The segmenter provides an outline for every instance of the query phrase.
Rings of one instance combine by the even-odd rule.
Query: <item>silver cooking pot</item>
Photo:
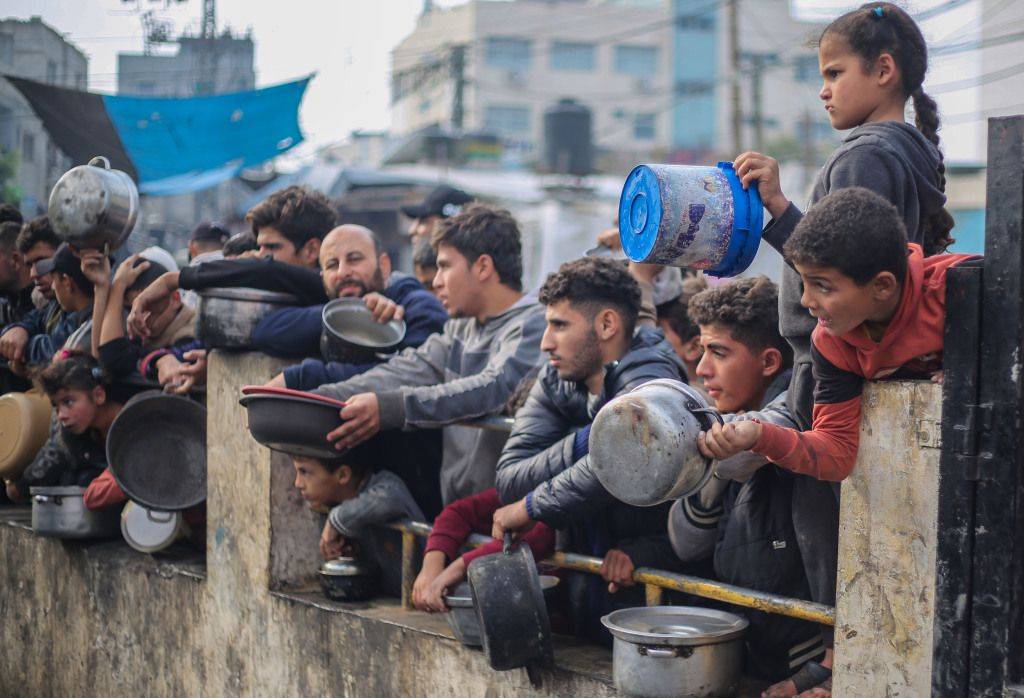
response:
[[[603,406],[593,421],[589,438],[589,462],[602,485],[617,499],[636,506],[650,506],[687,496],[700,489],[712,475],[711,461],[701,454],[697,445],[698,433],[709,429],[714,420],[722,421],[720,415],[708,405],[700,393],[682,382],[669,379],[659,379],[642,384],[630,392],[618,396]]]
[[[325,360],[352,363],[372,363],[379,353],[389,353],[394,351],[405,337],[406,326],[403,320],[392,320],[386,323],[377,322],[361,298],[337,298],[325,304],[322,314],[323,328],[320,341],[321,353]]]
[[[132,232],[139,213],[139,194],[135,184],[126,172],[111,169],[108,159],[101,156],[91,159],[87,165],[74,167],[62,176],[51,191],[48,207],[49,218],[56,235],[74,247],[114,250],[122,246]]]
[[[198,322],[198,336],[209,348],[247,348],[251,346],[252,333],[260,319],[271,312],[284,307],[298,304],[297,298],[293,295],[250,288],[210,288],[199,291]]]
[[[627,695],[654,698],[706,698],[735,695],[736,685],[741,675],[743,656],[743,638],[749,621],[737,615],[721,611],[695,607],[663,606],[620,609],[602,617],[602,623],[614,637],[613,654],[613,675],[616,688]]]
[[[108,507],[94,511],[86,509],[83,498],[85,488],[73,486],[29,488],[32,499],[32,528],[36,535],[66,539],[103,538],[116,536],[120,531],[118,507]]]

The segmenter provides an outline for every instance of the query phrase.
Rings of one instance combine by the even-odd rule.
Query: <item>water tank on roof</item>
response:
[[[545,169],[550,172],[582,176],[591,173],[593,168],[592,114],[589,108],[571,99],[563,99],[544,112],[544,161]]]

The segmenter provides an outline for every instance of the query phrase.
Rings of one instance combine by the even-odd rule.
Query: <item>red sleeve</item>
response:
[[[471,533],[479,533],[487,535],[491,533],[494,512],[501,506],[496,489],[492,488],[456,501],[446,506],[434,521],[432,532],[427,541],[424,553],[439,550],[445,554],[448,561],[455,559]]]
[[[127,497],[117,483],[108,467],[88,485],[83,495],[84,506],[91,511],[122,503],[127,501]]]
[[[529,545],[535,560],[539,561],[551,556],[554,551],[555,539],[555,530],[542,523],[538,523],[522,537],[523,542]],[[501,552],[503,548],[503,541],[493,540],[464,554],[462,558],[467,568],[475,560],[480,557],[491,554]]]
[[[820,480],[841,481],[847,477],[853,469],[858,447],[861,410],[860,395],[846,401],[837,403],[815,404],[813,410],[813,424],[811,430],[803,432],[762,422],[762,434],[752,450],[778,465],[796,473],[809,475]]]

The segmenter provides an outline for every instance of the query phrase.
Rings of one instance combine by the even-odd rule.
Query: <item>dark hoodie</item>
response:
[[[909,242],[923,243],[922,222],[945,206],[946,198],[941,188],[940,152],[917,128],[903,122],[887,121],[862,125],[850,132],[824,165],[815,181],[809,203],[813,205],[828,193],[846,187],[863,187],[880,194],[896,206],[905,224]],[[811,374],[810,339],[816,321],[800,303],[802,283],[795,269],[785,266],[779,299],[780,331],[794,349],[794,364],[787,405],[803,429],[811,428],[814,380]],[[765,227],[762,237],[780,253],[803,214],[793,203],[784,213]]]

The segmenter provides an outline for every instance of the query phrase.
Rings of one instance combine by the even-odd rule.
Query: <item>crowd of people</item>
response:
[[[195,393],[206,379],[206,349],[196,331],[195,293],[214,287],[248,287],[290,293],[297,302],[263,316],[252,335],[252,348],[295,361],[267,384],[340,400],[341,427],[321,436],[338,452],[332,459],[294,455],[295,487],[312,508],[327,512],[319,545],[325,559],[347,554],[376,558],[389,592],[398,593],[401,564],[385,555],[383,524],[407,518],[433,523],[412,593],[416,609],[445,612],[444,593],[464,579],[474,560],[497,551],[506,532],[521,538],[541,561],[557,549],[601,557],[600,575],[566,574],[554,623],[563,631],[608,643],[598,619],[612,609],[645,602],[632,577],[638,566],[685,572],[773,594],[835,604],[840,483],[855,467],[863,380],[941,377],[946,272],[967,257],[943,252],[951,241],[935,103],[922,89],[928,54],[920,30],[902,8],[872,2],[832,22],[821,36],[822,95],[833,128],[850,131],[818,176],[805,213],[781,192],[777,161],[754,151],[737,156],[734,168],[745,186],[757,186],[771,218],[762,238],[786,258],[781,289],[764,276],[708,284],[700,274],[594,256],[567,261],[534,292],[524,288],[520,228],[510,212],[442,186],[408,209],[414,276],[397,270],[374,230],[342,221],[324,195],[298,186],[280,190],[248,212],[251,231],[232,238],[219,225],[201,224],[191,237],[189,265],[179,269],[167,252],[151,247],[117,265],[98,251],[73,250],[60,242],[45,217],[22,223],[16,209],[0,208],[0,390],[28,390],[34,376],[56,410],[48,441],[24,473],[6,483],[6,497],[21,503],[33,485],[74,484],[86,487],[88,507],[113,506],[125,500],[107,468],[103,436],[131,395],[157,384],[170,392]],[[589,439],[593,419],[608,401],[656,378],[690,383],[725,419],[698,436],[699,450],[713,463],[714,477],[684,498],[648,508],[626,504],[606,491],[590,466]],[[764,693],[770,698],[828,695],[832,657],[831,629],[790,618],[744,609],[749,621],[747,670],[774,682]],[[319,346],[323,305],[339,297],[360,298],[378,322],[402,319],[408,329],[396,353],[359,364],[323,360]],[[510,434],[475,427],[473,421],[501,413],[515,417]],[[493,535],[493,542],[472,550],[465,545],[471,533]],[[903,120],[907,100],[914,102],[915,126]],[[599,238],[614,247],[615,233]]]

